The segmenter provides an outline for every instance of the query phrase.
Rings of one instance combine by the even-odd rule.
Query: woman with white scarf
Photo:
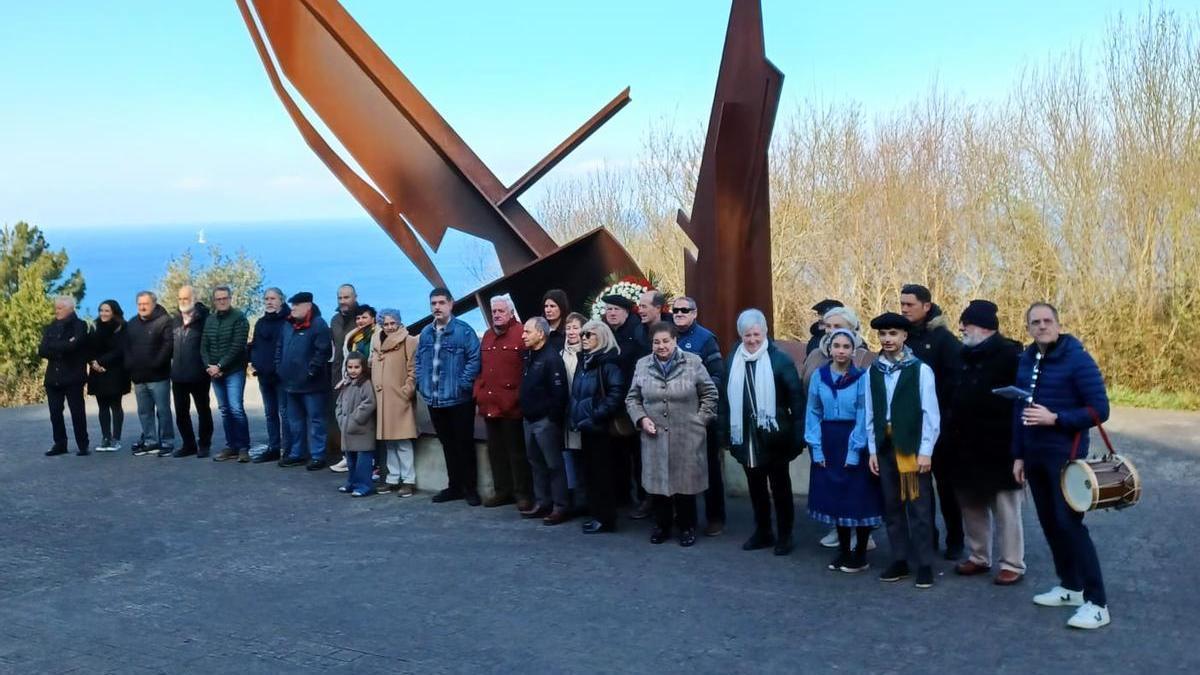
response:
[[[577,512],[582,512],[586,506],[586,490],[583,478],[582,461],[579,455],[582,446],[580,432],[571,430],[568,424],[565,436],[563,456],[568,486],[571,494],[571,508]],[[574,380],[574,376],[580,361],[582,327],[587,321],[586,317],[578,313],[572,312],[562,322],[564,337],[564,344],[560,352],[566,369],[569,391]]]
[[[794,508],[789,463],[800,454],[804,446],[805,396],[795,361],[769,340],[766,318],[759,309],[747,309],[738,316],[737,327],[741,342],[728,361],[726,396],[722,401],[721,429],[735,458],[744,466],[753,507],[756,526],[754,534],[743,544],[743,550],[756,550],[774,545],[775,555],[788,555],[793,548],[792,535]],[[771,511],[773,501],[775,511],[777,534],[772,532]]]

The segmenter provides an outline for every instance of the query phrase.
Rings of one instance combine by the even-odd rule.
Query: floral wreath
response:
[[[591,320],[603,320],[604,311],[607,305],[603,298],[610,295],[616,295],[628,298],[636,304],[640,298],[642,294],[655,288],[654,284],[646,278],[634,275],[629,275],[619,278],[613,275],[608,278],[608,285],[600,290],[589,303]]]

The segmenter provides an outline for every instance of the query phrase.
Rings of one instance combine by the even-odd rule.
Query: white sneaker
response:
[[[1078,608],[1072,617],[1068,620],[1067,625],[1070,627],[1082,629],[1096,629],[1104,626],[1110,624],[1110,617],[1109,612],[1106,607],[1097,606],[1089,601]]]
[[[829,548],[837,548],[839,545],[838,533],[835,527],[826,535],[819,542],[822,547]]]
[[[101,452],[110,452],[114,449],[108,445],[102,444],[93,448],[93,451],[98,453]]]
[[[118,441],[113,441],[107,450],[114,452],[120,451],[122,448],[122,444]]]
[[[335,473],[344,473],[348,472],[348,464],[344,456],[340,461],[333,465],[328,468]]]
[[[1073,591],[1057,586],[1048,591],[1034,596],[1033,602],[1038,605],[1047,607],[1080,606],[1084,605],[1083,595],[1082,591]]]

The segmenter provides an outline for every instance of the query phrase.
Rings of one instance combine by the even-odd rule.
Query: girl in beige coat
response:
[[[412,496],[415,490],[414,441],[417,437],[415,410],[415,359],[417,339],[409,334],[401,321],[399,312],[393,309],[385,309],[380,312],[382,330],[376,331],[372,338],[370,363],[377,404],[377,439],[384,443],[387,466],[386,484],[381,491],[395,490],[400,498]]]

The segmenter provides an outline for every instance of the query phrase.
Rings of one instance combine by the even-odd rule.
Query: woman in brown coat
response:
[[[637,362],[626,404],[630,417],[641,432],[642,486],[652,497],[656,521],[650,542],[661,544],[671,535],[672,519],[679,530],[680,546],[690,546],[695,543],[696,509],[695,495],[708,488],[706,427],[717,415],[718,392],[700,358],[677,348],[677,330],[673,324],[661,322],[654,325],[650,330],[652,353]]]
[[[377,439],[384,443],[387,465],[387,479],[381,491],[395,490],[400,498],[412,496],[415,490],[415,474],[413,440],[417,438],[415,411],[415,357],[418,339],[410,335],[401,321],[399,311],[392,309],[385,309],[379,312],[382,330],[373,334],[370,355],[372,377],[377,403]]]

